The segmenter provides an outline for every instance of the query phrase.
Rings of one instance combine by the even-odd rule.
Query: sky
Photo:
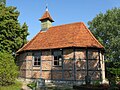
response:
[[[45,11],[46,5],[46,4],[48,5],[48,9],[51,15],[51,16],[55,22],[53,22],[53,26],[55,26],[59,25],[72,23],[77,22],[84,22],[86,25],[87,26],[88,21],[91,21],[97,15],[101,12],[101,13],[105,13],[107,11],[105,10],[111,9],[115,7],[119,7],[120,9],[120,0],[6,0],[6,5],[9,6],[13,6],[17,7],[17,9],[20,13],[19,17],[18,19],[21,25],[25,22],[27,23],[28,27],[28,31],[30,35],[26,38],[29,40],[31,40],[41,29],[41,24],[39,20],[39,18],[41,18]]]

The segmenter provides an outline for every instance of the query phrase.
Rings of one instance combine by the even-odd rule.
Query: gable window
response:
[[[40,52],[34,52],[33,57],[33,66],[40,66],[41,64],[41,57],[40,59],[41,55]]]
[[[62,66],[62,52],[59,50],[57,50],[53,52],[54,58],[54,66]]]

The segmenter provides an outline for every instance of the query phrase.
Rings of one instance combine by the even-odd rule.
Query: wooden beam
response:
[[[75,51],[76,51],[74,47],[73,48],[73,54],[74,66],[74,79],[76,82],[76,60]]]

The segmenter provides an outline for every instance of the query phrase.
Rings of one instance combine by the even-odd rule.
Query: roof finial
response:
[[[46,4],[46,11],[48,11],[48,6]]]
[[[45,0],[46,2],[46,11],[48,11],[48,7],[47,0]]]

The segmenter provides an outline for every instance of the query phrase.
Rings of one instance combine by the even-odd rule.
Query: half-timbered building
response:
[[[105,79],[105,75],[104,56],[104,48],[93,35],[83,22],[80,22],[67,24],[56,26],[52,26],[52,22],[54,22],[48,10],[46,10],[42,17],[39,19],[41,22],[41,29],[39,33],[30,41],[26,44],[20,49],[18,50],[17,55],[17,61],[19,66],[20,74],[19,76],[22,78],[29,79],[40,78],[44,78],[45,80],[62,81],[85,81],[85,77],[88,76],[93,80],[99,80],[103,81]]]

